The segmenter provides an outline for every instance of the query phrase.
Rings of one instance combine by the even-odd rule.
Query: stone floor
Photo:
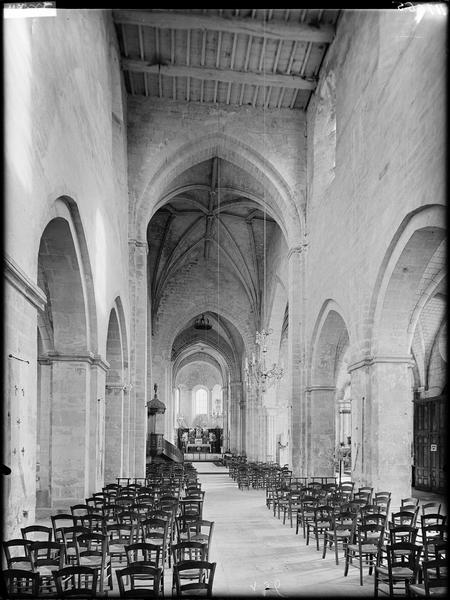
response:
[[[316,551],[314,544],[307,546],[301,532],[295,535],[295,526],[291,529],[288,522],[285,526],[265,506],[265,490],[239,490],[236,483],[228,476],[228,469],[206,462],[196,462],[195,466],[200,480],[205,491],[204,518],[215,521],[209,559],[217,563],[214,585],[214,597],[311,597],[315,598],[373,596],[373,577],[365,573],[364,585],[360,586],[358,569],[352,567],[345,578],[343,561],[336,565],[334,554],[329,552],[324,560],[321,552]],[[412,492],[422,503],[437,499],[444,501],[443,497],[428,493]],[[165,568],[165,597],[171,597],[172,570]],[[117,597],[117,583],[114,575],[114,590],[107,593],[108,597]]]

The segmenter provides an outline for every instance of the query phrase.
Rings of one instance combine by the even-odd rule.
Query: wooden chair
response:
[[[393,544],[389,544],[386,549],[387,559],[387,565],[375,565],[374,588],[374,596],[378,598],[378,593],[381,591],[392,597],[396,592],[400,592],[403,596],[407,594],[409,585],[416,582],[419,568],[419,559],[422,547],[408,542],[401,542]],[[383,589],[386,585],[387,589]]]
[[[89,529],[85,527],[79,526],[73,526],[71,527],[62,527],[61,530],[64,548],[65,560],[65,565],[75,565],[79,563],[78,548],[76,540],[77,536],[82,534],[86,534],[90,533]]]
[[[377,524],[369,524],[363,525],[356,522],[355,533],[355,540],[347,544],[346,551],[344,576],[347,576],[350,565],[358,567],[360,576],[360,585],[363,586],[363,568],[369,567],[369,575],[371,575],[374,567],[377,563],[381,548],[384,531],[384,526]]]
[[[40,541],[32,542],[30,549],[34,570],[39,573],[39,593],[48,597],[52,596],[56,598],[57,592],[53,576],[53,571],[62,569],[64,565],[64,559],[65,555],[64,548],[64,544],[56,542]]]
[[[142,521],[140,525],[141,531],[141,541],[160,545],[161,549],[162,563],[164,564],[169,561],[168,553],[169,533],[169,522],[163,519],[149,518]]]
[[[31,555],[31,546],[33,542],[29,540],[21,538],[14,538],[3,542],[2,544],[6,560],[7,569],[12,570],[34,570]]]
[[[187,541],[172,545],[172,555],[173,565],[177,565],[186,561],[206,561],[207,549],[206,543],[191,541]],[[179,574],[179,579],[191,580],[193,574],[191,571],[187,570]],[[175,576],[173,572],[172,577],[172,595],[175,595],[176,587]]]
[[[205,560],[209,560],[209,555],[211,542],[214,529],[215,522],[213,521],[202,519],[195,521],[191,521],[187,523],[188,540],[192,542],[199,542],[205,544],[206,548],[206,553]]]
[[[6,569],[2,571],[2,576],[6,597],[12,599],[24,599],[29,598],[36,599],[39,595],[39,573],[29,570],[17,569],[13,568],[11,569]]]
[[[326,505],[314,507],[314,514],[313,519],[308,521],[306,527],[306,545],[309,545],[310,534],[314,535],[316,542],[316,548],[318,552],[320,548],[320,538],[324,539],[326,531],[329,531],[332,527],[334,512],[333,507]]]
[[[216,566],[215,562],[188,560],[173,565],[173,574],[176,593],[176,597],[198,595],[202,594],[206,597],[211,598],[213,590],[213,585]]]
[[[314,518],[314,509],[318,506],[319,502],[317,494],[314,490],[306,490],[303,494],[300,501],[300,509],[297,513],[296,526],[296,534],[298,534],[299,527],[302,526],[303,536],[306,539],[306,527],[308,522]]]
[[[72,506],[71,505],[70,509],[72,516],[76,517],[82,515],[86,515],[91,511],[88,509],[93,508],[86,504],[77,504]]]
[[[423,575],[423,583],[414,583],[408,585],[408,594],[413,597],[440,598],[448,598],[448,562],[447,558],[439,558],[431,561],[423,561],[421,568]]]
[[[57,590],[57,597],[64,600],[66,598],[82,598],[89,599],[96,598],[98,571],[89,567],[76,565],[67,566],[60,570],[52,572]]]
[[[161,587],[162,569],[158,567],[154,567],[146,565],[135,564],[116,571],[116,575],[119,589],[119,598],[155,598],[160,597]]]
[[[125,548],[134,542],[135,538],[135,526],[128,524],[110,524],[106,526],[106,532],[108,539],[108,549],[112,567],[123,567],[127,560],[127,554]]]
[[[31,525],[20,529],[23,539],[33,541],[45,541],[49,542],[52,541],[53,535],[53,529],[50,527],[39,525]]]
[[[108,542],[107,535],[99,532],[91,532],[77,536],[76,541],[78,548],[79,566],[88,567],[96,570],[98,574],[99,592],[103,595],[105,579],[110,589],[113,589],[112,574],[111,559],[109,555]]]
[[[62,513],[63,514],[51,515],[51,519],[53,531],[53,540],[57,542],[63,542],[62,529],[64,527],[72,527],[76,525],[75,519],[72,514]]]
[[[334,547],[336,565],[339,565],[339,558],[338,553],[340,544],[345,554],[347,545],[352,538],[352,532],[354,532],[356,524],[356,516],[351,511],[343,511],[333,515],[331,527],[327,530],[324,531],[324,541],[322,558],[326,558],[327,547]]]

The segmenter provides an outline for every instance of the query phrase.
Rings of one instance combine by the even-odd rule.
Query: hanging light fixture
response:
[[[285,371],[274,362],[269,369],[266,364],[266,358],[267,350],[266,339],[272,332],[271,328],[268,331],[264,329],[260,332],[256,331],[256,338],[255,342],[257,346],[257,355],[253,353],[251,359],[245,359],[245,369],[248,388],[255,387],[263,393],[282,378]]]
[[[195,320],[193,328],[200,330],[209,330],[213,327],[210,323],[208,318],[203,314]]]
[[[263,394],[267,389],[280,380],[284,373],[283,369],[274,363],[270,369],[266,365],[267,346],[266,341],[267,337],[272,333],[272,329],[267,330],[263,329],[256,332],[256,338],[257,354],[252,353],[251,359],[245,358],[245,371],[248,388],[254,387]],[[263,213],[264,217],[263,222],[263,309],[262,322],[265,322],[267,302],[266,267],[266,211],[265,188],[263,188]],[[267,87],[264,84],[263,115],[263,144],[265,147],[266,124],[265,119],[265,115]],[[265,35],[265,29],[266,17],[264,8],[264,37]],[[263,74],[265,75],[265,60]]]

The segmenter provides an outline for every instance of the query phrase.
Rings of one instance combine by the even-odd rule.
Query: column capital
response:
[[[414,366],[414,361],[411,355],[380,355],[365,357],[360,360],[353,363],[348,366],[348,372],[350,373],[355,370],[366,367],[369,367],[375,364],[381,363],[400,364],[405,364],[410,367]]]
[[[110,364],[99,355],[89,352],[83,353],[65,354],[49,352],[49,353],[39,356],[37,361],[41,364],[51,364],[55,362],[85,362],[89,364],[93,367],[97,366],[106,372],[108,372],[110,368]]]
[[[148,251],[148,244],[146,240],[140,240],[133,238],[129,238],[128,241],[129,246],[133,246],[137,248],[145,248],[146,251]]]
[[[307,241],[296,246],[292,247],[288,250],[287,257],[289,259],[290,259],[292,255],[299,255],[303,252],[306,252],[308,245]]]

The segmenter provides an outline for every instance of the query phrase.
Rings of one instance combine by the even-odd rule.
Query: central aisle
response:
[[[228,475],[228,469],[206,464],[194,463],[198,471],[198,477],[205,491],[204,518],[216,522],[212,540],[210,558],[217,563],[213,595],[239,597],[244,595],[257,596],[317,596],[321,597],[350,596],[373,596],[373,579],[365,569],[364,586],[359,586],[359,574],[357,568],[351,568],[347,577],[343,577],[345,563],[335,564],[334,553],[327,552],[326,558],[322,560],[322,544],[320,552],[316,551],[314,543],[307,546],[301,531],[295,536],[295,526],[291,529],[288,522],[285,526],[265,506],[265,490],[239,490],[236,483]]]

